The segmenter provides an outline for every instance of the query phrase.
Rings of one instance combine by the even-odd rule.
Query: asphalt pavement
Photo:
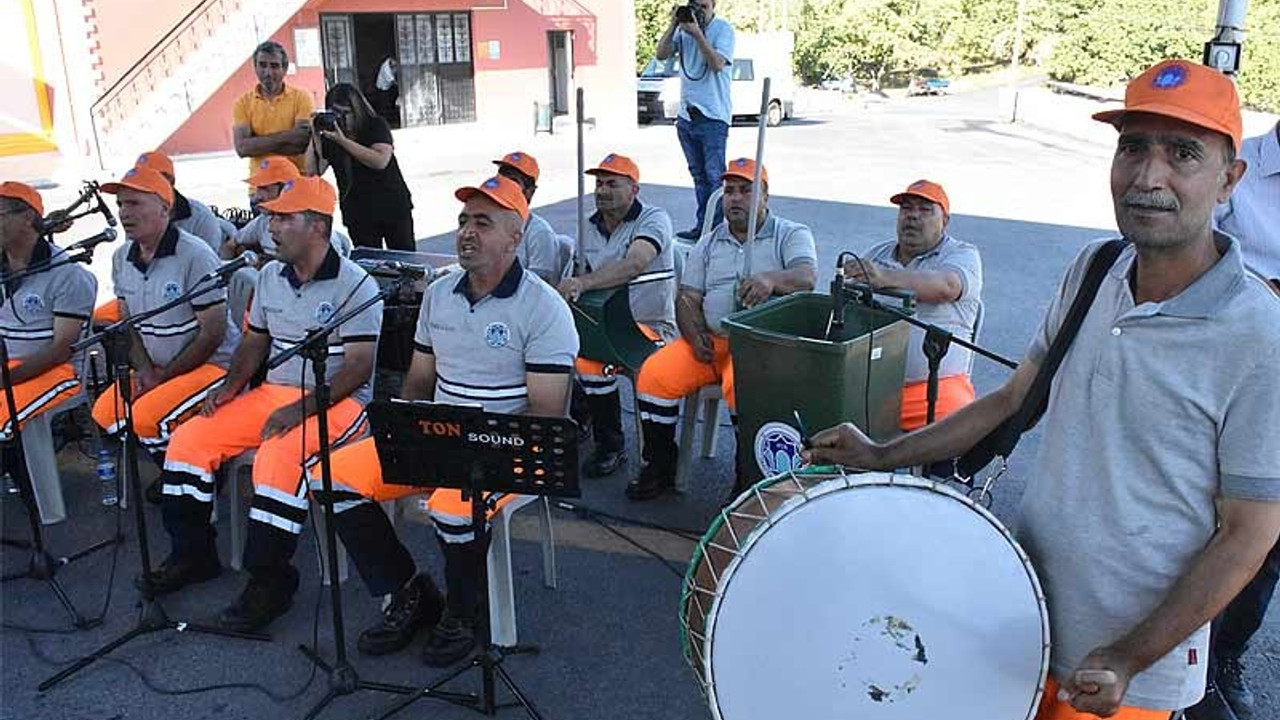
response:
[[[1113,232],[1106,174],[1111,148],[1045,130],[1003,124],[994,89],[949,97],[854,101],[837,112],[805,117],[769,131],[765,159],[772,177],[772,211],[810,225],[818,241],[821,287],[830,279],[839,251],[860,251],[893,235],[895,213],[887,197],[921,176],[943,182],[952,197],[952,234],[977,245],[983,254],[986,315],[982,344],[1007,356],[1020,357],[1067,264],[1085,242]],[[520,641],[539,644],[540,654],[512,657],[506,667],[546,718],[707,718],[709,713],[682,654],[677,615],[681,576],[694,544],[677,534],[556,509],[558,587],[544,588],[536,516],[528,509],[512,520]],[[183,632],[161,632],[135,640],[46,694],[35,691],[41,678],[135,625],[136,534],[130,515],[123,520],[128,542],[119,553],[110,607],[100,628],[64,634],[0,632],[0,717],[78,720],[301,717],[325,692],[325,676],[309,677],[309,665],[296,647],[318,635],[322,655],[333,657],[326,591],[318,581],[315,540],[309,529],[296,558],[303,580],[293,610],[273,626],[271,643],[254,643]],[[572,137],[477,139],[458,132],[448,143],[422,130],[397,133],[397,152],[415,198],[415,218],[424,249],[446,249],[457,207],[451,189],[491,174],[489,160],[519,146],[540,156],[544,178],[534,204],[561,233],[571,234],[577,221]],[[638,505],[623,498],[622,487],[639,466],[633,450],[627,470],[607,479],[585,481],[581,505],[604,513],[697,533],[714,517],[731,484],[733,441],[726,414],[715,459],[697,460],[694,486],[688,493]],[[643,200],[669,208],[678,229],[692,225],[692,193],[672,127],[659,125],[613,136],[588,135],[589,161],[615,150],[636,158],[642,168]],[[72,443],[59,456],[71,519],[48,530],[49,543],[59,555],[111,533],[115,514],[99,505],[91,461]],[[178,185],[193,197],[224,206],[243,204],[243,160],[206,156],[178,162]],[[1273,611],[1246,660],[1249,678],[1260,692],[1259,718],[1280,718],[1280,613]],[[20,581],[4,585],[0,609],[6,623],[57,629],[67,625],[53,597],[42,582]],[[109,550],[64,568],[59,577],[84,614],[97,614],[114,568]],[[231,573],[164,601],[174,619],[208,618],[234,599],[244,579]],[[424,686],[440,674],[419,664],[418,646],[384,659],[351,656],[364,679]],[[1032,431],[1015,454],[1009,474],[995,488],[995,513],[1010,523],[1029,475],[1039,436]],[[349,639],[376,616],[376,605],[355,576],[342,587]],[[392,700],[374,692],[338,699],[321,718],[376,717]],[[400,530],[421,566],[440,576],[439,552],[426,528],[406,522]],[[399,717],[467,718],[473,713],[426,699]],[[25,535],[24,515],[14,497],[4,497],[0,514],[5,537]],[[980,391],[991,391],[1008,375],[1003,368],[978,359],[973,375]],[[741,125],[730,132],[730,156],[754,154],[755,128]],[[163,557],[167,544],[155,508],[147,508],[154,557]],[[2,562],[7,573],[23,566],[23,552],[5,547]],[[220,547],[226,560],[227,503],[220,502]],[[230,686],[204,694],[172,694],[219,683]],[[453,689],[472,690],[476,676],[467,674]],[[634,417],[623,417],[634,450]]]

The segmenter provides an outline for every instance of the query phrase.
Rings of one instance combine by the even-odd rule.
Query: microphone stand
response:
[[[323,659],[317,649],[300,644],[297,649],[329,677],[329,690],[305,715],[306,720],[314,719],[335,699],[364,690],[401,695],[415,694],[415,688],[362,680],[347,656],[341,587],[337,580],[339,572],[331,467],[331,444],[327,425],[330,391],[327,381],[328,336],[336,329],[368,308],[395,295],[410,278],[402,276],[379,290],[374,296],[353,308],[331,318],[329,322],[308,332],[298,344],[279,353],[267,361],[267,369],[273,369],[299,355],[311,363],[314,375],[313,395],[316,405],[322,489],[322,495],[317,498],[321,503],[325,521],[324,537],[327,568],[330,578],[331,608],[335,655],[332,664]]]
[[[849,298],[869,308],[887,313],[925,331],[923,350],[928,361],[927,396],[927,423],[932,424],[935,420],[938,395],[939,375],[941,361],[953,343],[972,352],[1012,369],[1017,369],[1017,362],[961,338],[938,326],[918,319],[910,310],[914,308],[915,293],[906,290],[887,288],[877,290],[868,284],[847,282],[838,274],[832,281],[833,311],[832,328],[838,328],[843,326],[843,307]],[[877,293],[902,298],[906,309],[896,308],[874,299]]]
[[[72,562],[123,541],[123,535],[119,533],[71,555],[55,557],[50,554],[45,545],[39,512],[34,493],[34,483],[29,474],[12,381],[6,342],[0,337],[0,375],[3,381],[5,399],[13,432],[10,440],[17,459],[15,474],[20,496],[27,514],[31,535],[30,541],[4,539],[2,544],[30,549],[31,555],[25,571],[2,576],[0,584],[20,579],[32,579],[46,582],[71,619],[73,626],[78,629],[88,629],[101,624],[102,618],[87,619],[77,609],[56,577],[58,570]]]
[[[101,342],[107,353],[108,362],[113,368],[117,394],[123,404],[124,416],[120,436],[124,448],[125,464],[133,497],[142,498],[137,447],[133,433],[133,399],[130,373],[129,352],[134,328],[142,322],[189,301],[227,286],[227,275],[219,275],[208,285],[209,278],[203,279],[181,296],[157,308],[122,319],[72,346],[74,353]],[[37,689],[43,693],[132,640],[153,633],[166,630],[192,632],[261,641],[270,641],[270,637],[260,633],[246,633],[172,619],[144,581],[137,624],[131,630],[102,646],[41,683]],[[134,502],[138,546],[143,579],[149,577],[152,571],[144,502]]]

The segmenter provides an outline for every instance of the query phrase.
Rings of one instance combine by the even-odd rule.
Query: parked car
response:
[[[757,119],[759,110],[764,76],[771,76],[771,98],[767,110],[767,123],[774,127],[794,114],[795,83],[792,78],[791,55],[794,41],[793,34],[785,33],[743,34],[738,36],[734,61],[731,67],[730,99],[734,118]],[[637,79],[637,108],[639,123],[646,124],[663,119],[674,120],[679,110],[681,70],[678,58],[674,56],[664,61],[652,58]]]
[[[920,69],[913,75],[907,89],[907,96],[922,95],[941,95],[946,93],[951,81],[941,76],[936,69]]]
[[[856,83],[852,76],[846,76],[838,78],[828,78],[822,81],[819,85],[820,89],[831,91],[838,91],[844,93],[855,93],[858,91]]]

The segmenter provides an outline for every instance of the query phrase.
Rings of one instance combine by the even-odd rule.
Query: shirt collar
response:
[[[1175,296],[1158,304],[1156,312],[1161,315],[1194,319],[1208,319],[1213,317],[1234,297],[1243,289],[1246,279],[1242,255],[1239,242],[1227,234],[1214,231],[1215,245],[1222,254],[1216,262],[1190,285]],[[1112,267],[1109,274],[1121,283],[1129,291],[1129,275],[1136,261],[1136,249],[1126,249],[1120,260]]]
[[[523,277],[524,272],[518,258],[512,264],[496,287],[489,295],[496,298],[503,299],[512,297],[516,292]],[[454,294],[460,294],[467,298],[471,306],[476,304],[484,298],[474,298],[470,297],[469,272],[464,272],[453,288]]]
[[[171,214],[171,220],[184,220],[190,218],[192,214],[191,204],[186,197],[174,189],[174,202]]]
[[[909,266],[912,262],[919,262],[939,254],[952,239],[950,235],[944,232],[938,243],[931,249],[925,252],[915,256],[903,264],[899,259],[896,242],[890,249],[889,256],[892,260],[904,268]]]
[[[638,219],[643,209],[641,202],[637,198],[632,204],[619,227],[624,224]],[[603,219],[598,209],[594,214],[589,217],[589,221],[593,224],[602,236],[607,239],[611,237],[611,233],[603,226]]]
[[[179,236],[178,228],[171,223],[167,227],[160,240],[151,262],[161,258],[171,256],[175,254]],[[133,241],[127,254],[126,259],[140,271],[146,272],[150,263],[144,263],[141,259],[140,244]]]
[[[255,84],[254,91],[255,97],[266,102],[274,102],[283,98],[289,90],[287,83],[282,82],[280,94],[270,97],[266,96],[262,91],[262,87],[260,83]]]
[[[771,212],[767,212],[765,221],[754,237],[754,241],[773,240],[777,232],[777,224],[776,217]],[[732,234],[727,219],[721,221],[714,230],[712,236],[714,241],[730,241],[741,245],[738,238]]]
[[[330,243],[327,252],[320,266],[310,281],[332,280],[338,277],[341,265],[340,257]],[[298,276],[294,267],[291,263],[283,263],[279,274],[285,278],[294,289],[298,289],[304,284]]]

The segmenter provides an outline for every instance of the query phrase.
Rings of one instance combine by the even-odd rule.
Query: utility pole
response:
[[[1241,63],[1241,50],[1245,33],[1245,20],[1250,0],[1220,0],[1217,21],[1214,38],[1205,44],[1203,63],[1232,77],[1238,71]]]

